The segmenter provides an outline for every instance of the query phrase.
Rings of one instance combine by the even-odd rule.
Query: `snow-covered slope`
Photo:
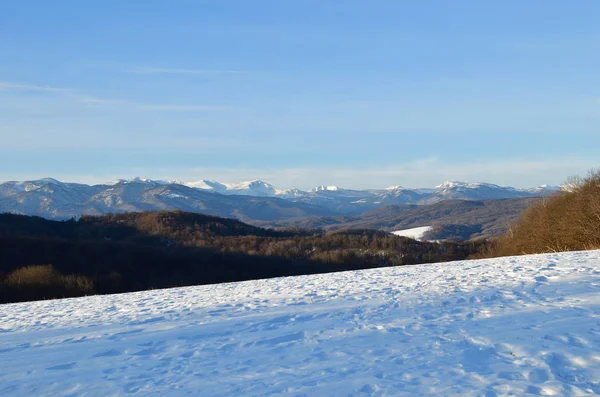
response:
[[[216,181],[200,180],[201,181],[183,183],[187,186],[200,189],[214,191],[214,192],[223,193],[227,191],[227,186]]]
[[[424,227],[419,227],[408,229],[393,231],[392,234],[399,236],[411,238],[417,240],[421,240],[427,232],[431,230],[433,226],[422,226]]]
[[[590,251],[401,267],[144,292],[42,302],[0,305],[0,396],[74,396],[159,395],[163,396],[308,395],[480,396],[527,395],[581,396],[600,394],[600,251]]]

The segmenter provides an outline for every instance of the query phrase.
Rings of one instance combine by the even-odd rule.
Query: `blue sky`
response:
[[[137,176],[161,179],[238,181],[259,178],[284,188],[332,184],[360,189],[396,185],[428,187],[449,179],[490,182],[521,187],[562,183],[569,175],[583,174],[600,163],[600,2],[593,0],[572,2],[558,1],[317,1],[224,1],[49,1],[7,0],[0,2],[0,180],[19,180],[51,176],[59,179],[92,183]]]

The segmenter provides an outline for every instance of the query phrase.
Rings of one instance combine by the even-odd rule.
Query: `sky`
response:
[[[600,164],[600,2],[596,0],[563,1],[547,0],[465,1],[329,0],[201,0],[127,1],[3,0],[0,4],[0,181],[53,177],[61,180],[94,183],[138,176],[156,179],[240,181],[259,178],[282,188],[308,188],[323,184],[354,188],[379,188],[391,185],[430,187],[447,180],[483,181],[518,187],[561,184],[571,175],[583,175]]]

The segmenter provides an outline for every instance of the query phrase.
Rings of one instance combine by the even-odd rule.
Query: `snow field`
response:
[[[401,267],[235,283],[73,299],[0,305],[0,396],[50,395],[54,396],[189,395],[216,396],[247,395],[411,396],[415,395],[458,396],[548,395],[573,396],[600,394],[600,250]]]
[[[399,230],[391,232],[393,234],[397,236],[399,236],[411,238],[415,240],[422,240],[425,234],[431,230],[433,226],[424,226],[422,227],[418,227],[409,229]]]

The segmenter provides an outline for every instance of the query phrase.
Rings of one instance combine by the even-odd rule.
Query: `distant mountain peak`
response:
[[[183,183],[186,186],[199,189],[216,191],[218,192],[226,190],[227,188],[225,185],[216,181],[210,180],[199,180],[199,181]]]
[[[439,185],[435,186],[436,189],[446,189],[460,187],[465,187],[469,185],[469,183],[468,182],[458,181],[452,181],[448,180],[450,181],[446,181]]]
[[[331,191],[337,191],[341,189],[337,186],[331,185],[320,185],[310,190],[310,192]]]
[[[106,184],[110,185],[125,184],[130,183],[161,183],[166,184],[170,182],[162,181],[156,181],[151,179],[140,177],[133,177],[135,178],[123,179],[118,179],[111,181]]]
[[[455,181],[445,181],[445,182],[435,187],[435,188],[439,190],[450,189],[464,188],[469,189],[489,188],[496,189],[514,189],[509,187],[504,187],[494,184],[481,182],[477,182],[471,183],[473,182]]]
[[[148,183],[155,182],[149,178],[135,177],[131,179],[126,182],[135,183]]]
[[[274,186],[266,182],[256,179],[258,180],[253,180],[240,182],[236,183],[226,183],[225,185],[230,189],[236,190],[238,189],[269,188],[273,188],[274,190]]]
[[[554,190],[557,191],[561,190],[562,187],[560,186],[556,186],[545,184],[543,184],[539,186],[538,185],[537,189]]]
[[[399,185],[391,185],[384,189],[385,190],[389,191],[398,190],[404,190],[404,187]]]
[[[124,183],[128,180],[124,179],[116,179],[105,183],[103,184],[108,185],[116,185],[122,183]]]
[[[525,189],[526,191],[533,192],[541,192],[545,191],[550,192],[557,192],[562,190],[566,190],[565,187],[567,185],[559,186],[555,186],[544,184],[537,187],[529,189]]]
[[[43,182],[57,184],[58,184],[62,183],[53,178],[49,177],[44,177],[46,178],[42,178],[38,181]]]

